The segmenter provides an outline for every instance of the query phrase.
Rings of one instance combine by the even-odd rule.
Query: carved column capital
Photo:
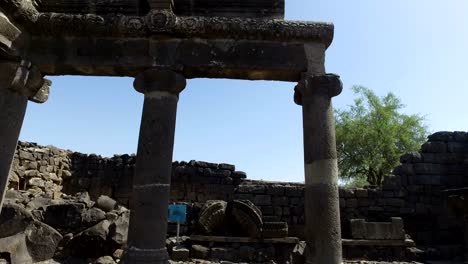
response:
[[[7,89],[13,92],[28,97],[32,101],[38,103],[44,103],[48,98],[51,82],[50,80],[43,78],[42,74],[37,67],[31,64],[31,62],[24,60],[20,62],[0,62],[0,71],[2,74],[0,78],[0,89]]]
[[[182,74],[167,70],[149,69],[137,75],[134,81],[134,87],[137,91],[145,94],[146,95],[150,93],[168,93],[173,95],[177,95],[185,88],[186,84],[186,79]]]
[[[317,95],[324,95],[330,97],[330,98],[338,95],[342,92],[343,86],[339,75],[334,74],[312,75],[307,74],[303,73],[301,81],[297,85],[294,90],[294,100],[296,104],[301,105],[303,98],[305,98]]]

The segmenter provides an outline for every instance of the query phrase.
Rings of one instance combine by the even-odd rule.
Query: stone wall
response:
[[[401,158],[401,165],[394,170],[394,175],[386,176],[382,188],[352,189],[340,189],[340,201],[343,237],[350,237],[350,219],[361,218],[371,221],[389,221],[391,217],[399,216],[403,218],[406,230],[419,245],[437,245],[447,254],[456,254],[462,244],[461,221],[451,217],[447,211],[443,194],[443,189],[468,186],[467,164],[468,144],[468,133],[460,132],[439,132],[429,136],[429,141],[422,146],[420,153],[405,154]],[[105,158],[93,154],[89,155],[58,149],[54,147],[44,147],[31,143],[19,142],[11,177],[10,187],[22,189],[28,188],[45,193],[51,197],[57,196],[61,192],[70,194],[86,190],[94,200],[101,194],[113,197],[125,206],[131,206],[131,186],[135,163],[135,155],[117,155],[111,158]],[[304,185],[299,183],[290,183],[255,181],[246,179],[246,173],[236,170],[235,165],[192,161],[188,162],[174,162],[171,189],[171,202],[185,202],[197,204],[216,199],[226,200],[237,199],[249,199],[262,210],[264,216],[272,221],[287,221],[290,227],[290,235],[303,237],[304,213]]]

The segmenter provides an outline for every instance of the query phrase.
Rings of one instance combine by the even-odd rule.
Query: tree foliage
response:
[[[389,174],[399,162],[399,158],[402,154],[419,150],[421,144],[426,140],[428,129],[424,124],[424,117],[417,114],[407,115],[399,112],[404,106],[399,99],[392,92],[380,98],[370,89],[360,86],[354,86],[353,90],[358,96],[348,110],[336,110],[336,133],[339,169],[341,178],[346,181],[354,181],[361,182],[365,180],[372,185],[381,185],[384,175]]]

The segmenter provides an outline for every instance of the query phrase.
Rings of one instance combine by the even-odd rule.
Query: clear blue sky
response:
[[[343,108],[352,103],[354,97],[350,89],[354,85],[364,85],[383,95],[390,91],[398,95],[407,107],[403,110],[408,113],[419,113],[426,116],[427,124],[432,131],[447,130],[468,130],[466,121],[468,90],[468,15],[468,2],[464,0],[286,0],[286,18],[290,20],[325,21],[335,23],[335,39],[327,54],[326,68],[328,72],[341,74],[344,85],[344,92],[333,100],[336,108]],[[303,181],[303,162],[301,108],[292,102],[294,83],[274,82],[195,79],[190,80],[179,101],[174,160],[200,160],[231,163],[248,173],[249,178],[282,181]],[[51,77],[53,85],[49,101],[42,105],[30,103],[20,139],[82,152],[110,156],[115,153],[132,153],[136,151],[143,96],[134,90],[131,78],[75,77]]]

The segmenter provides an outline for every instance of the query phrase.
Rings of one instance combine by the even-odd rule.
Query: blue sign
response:
[[[174,205],[169,205],[169,221],[175,223],[185,223],[186,221],[186,215],[187,207],[186,205],[178,204],[172,204]]]

